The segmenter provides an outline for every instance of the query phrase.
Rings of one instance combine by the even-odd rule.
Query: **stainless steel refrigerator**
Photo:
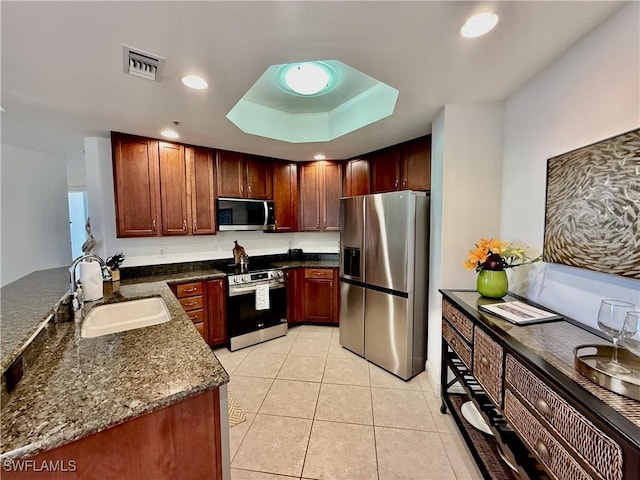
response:
[[[341,305],[340,310],[340,344],[377,365],[406,380],[423,371],[426,359],[428,257],[429,197],[423,192],[401,191],[345,198],[341,198],[340,270]]]

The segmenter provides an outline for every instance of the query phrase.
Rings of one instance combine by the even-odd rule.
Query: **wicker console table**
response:
[[[636,479],[640,468],[640,402],[614,393],[599,386],[584,377],[574,368],[573,349],[582,344],[608,344],[598,332],[571,319],[523,326],[517,326],[490,314],[478,311],[478,303],[486,301],[474,291],[441,290],[443,297],[442,342],[441,411],[452,415],[485,478],[511,479],[516,478],[538,479],[553,478],[562,480],[589,479],[619,480]],[[462,404],[471,400],[494,435],[489,435],[474,428],[461,413]],[[509,294],[504,300],[526,300]]]

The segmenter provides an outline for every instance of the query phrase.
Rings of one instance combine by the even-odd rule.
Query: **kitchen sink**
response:
[[[94,307],[85,318],[81,328],[81,337],[90,338],[130,330],[156,325],[169,321],[171,317],[164,301],[159,297],[141,299],[109,304]]]

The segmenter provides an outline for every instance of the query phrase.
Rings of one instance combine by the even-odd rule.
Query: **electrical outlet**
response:
[[[158,251],[158,256],[159,258],[163,258],[166,257],[166,251],[165,247],[160,247]]]

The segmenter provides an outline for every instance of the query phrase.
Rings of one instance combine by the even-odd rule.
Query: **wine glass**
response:
[[[625,330],[625,320],[627,313],[635,307],[633,303],[618,300],[606,299],[601,301],[597,322],[600,329],[612,337],[614,347],[612,360],[601,364],[602,367],[614,373],[630,373],[630,371],[618,362],[618,341],[622,338],[632,336],[636,330],[630,332]],[[632,326],[630,321],[628,328]]]
[[[638,326],[640,323],[640,311],[629,311],[626,315],[624,323],[623,331],[628,332],[634,332],[624,338],[621,337],[619,344],[628,349],[632,353],[640,358],[640,330],[638,330]]]

